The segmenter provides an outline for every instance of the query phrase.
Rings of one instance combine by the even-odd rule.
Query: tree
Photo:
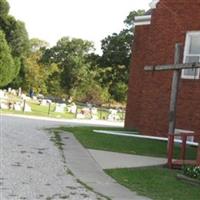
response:
[[[132,35],[131,35],[126,31],[128,30],[123,30],[118,34],[114,33],[103,40],[102,41],[102,46],[103,54],[101,58],[100,65],[103,67],[111,67],[112,69],[112,74],[115,74],[113,81],[117,80],[115,79],[125,82],[126,84],[128,80],[127,76],[130,62],[131,51]],[[107,80],[104,81],[107,82]]]
[[[136,11],[135,10],[130,12],[129,14],[124,21],[125,24],[128,29],[132,31],[134,22],[134,18],[137,16],[141,16],[145,14],[145,10],[141,9],[143,10],[140,9]]]
[[[133,36],[133,25],[134,17],[139,15],[143,15],[145,11],[143,10],[137,10],[139,11],[134,11],[130,12],[124,22],[126,27],[126,28],[121,31],[118,33],[112,33],[114,34],[107,36],[104,40],[103,38],[101,47],[103,52],[102,56],[99,61],[99,67],[102,68],[99,78],[100,78],[103,85],[108,85],[110,94],[111,94],[114,99],[118,101],[125,100],[127,96],[121,97],[118,96],[121,95],[125,95],[127,90],[128,78],[129,70],[131,55],[131,48],[134,37]],[[123,88],[124,92],[120,92],[116,89],[120,87]]]
[[[57,42],[56,46],[46,50],[43,57],[42,62],[47,63],[55,63],[59,66],[60,70],[60,75],[61,85],[67,95],[71,95],[69,94],[84,80],[87,75],[89,69],[89,65],[87,61],[87,57],[89,53],[92,49],[93,47],[91,42],[80,39],[76,39],[76,38],[71,39],[67,37],[63,37]]]
[[[9,5],[7,1],[5,0],[0,0],[0,18],[3,18],[7,16],[9,11]]]
[[[49,94],[49,81],[52,82],[52,74],[56,73],[58,70],[58,66],[54,63],[46,65],[40,61],[43,55],[45,47],[49,44],[45,41],[40,40],[40,39],[35,38],[30,40],[31,50],[24,63],[25,64],[24,69],[24,82],[25,88],[23,89],[29,90],[31,87],[35,92],[36,93],[41,93],[45,95]],[[51,80],[49,80],[50,78],[51,76]]]
[[[25,27],[24,23],[18,20],[15,20],[12,16],[8,16],[7,19],[7,26],[5,31],[6,35],[6,40],[7,38],[8,43],[12,50],[12,53],[13,57],[17,57],[24,58],[27,54],[29,50],[30,47],[29,44],[28,34]]]
[[[30,44],[31,52],[34,52],[40,50],[44,50],[49,47],[49,43],[43,40],[36,38],[32,38],[32,40],[31,38],[29,42]]]
[[[24,23],[20,21],[15,19],[14,17],[9,15],[9,5],[7,1],[5,0],[0,0],[0,30],[2,30],[5,34],[6,39],[11,49],[13,58],[14,57],[23,57],[28,51],[29,47],[29,43],[28,34],[25,27]]]
[[[0,32],[0,87],[2,87],[6,85],[12,81],[16,74],[16,71],[15,62],[12,57],[10,49],[5,39],[5,36],[3,32],[1,30]]]
[[[18,77],[16,76],[20,73],[20,76],[16,79],[14,84],[11,85],[15,85],[16,83],[21,82],[17,79],[21,79],[21,75],[23,75],[23,66],[24,66],[23,62],[28,52],[29,48],[29,43],[28,36],[24,23],[15,19],[15,18],[9,15],[9,5],[7,1],[5,0],[0,0],[0,30],[5,34],[5,38],[10,49],[12,58],[13,58],[15,67],[13,67],[13,69],[15,68],[14,72],[15,76],[11,78],[13,78]]]

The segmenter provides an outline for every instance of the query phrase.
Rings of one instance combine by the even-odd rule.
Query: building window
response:
[[[196,32],[188,32],[186,37],[185,46],[184,54],[184,58],[183,62],[186,63],[200,63],[200,31]],[[187,79],[199,79],[200,75],[200,69],[185,69],[183,70],[182,71],[182,78]]]

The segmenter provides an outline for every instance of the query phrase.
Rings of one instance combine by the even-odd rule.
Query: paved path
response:
[[[82,147],[70,133],[68,136],[62,134],[62,139],[65,144],[63,147],[63,151],[59,151],[57,147],[53,144],[51,134],[43,129],[62,125],[75,126],[82,124],[79,121],[61,122],[48,121],[47,119],[41,120],[37,120],[5,116],[0,116],[0,200],[18,200],[22,199],[27,200],[34,200],[38,199],[51,200],[55,199],[58,200],[62,199],[77,200],[102,200],[106,199],[101,194],[112,197],[112,200],[148,200],[144,197],[140,197],[121,186],[103,172],[100,166],[95,161],[87,150]],[[83,182],[92,187],[94,191],[88,189],[88,187],[84,184],[81,183]]]
[[[134,192],[129,191],[128,189],[120,185],[114,180],[109,176],[105,174],[100,166],[93,158],[88,150],[82,147],[72,134],[68,133],[69,134],[63,133],[65,134],[61,134],[62,140],[65,145],[63,147],[63,152],[66,159],[66,163],[72,171],[72,173],[82,181],[99,193],[103,194],[109,197],[110,199],[115,200],[149,200],[148,198],[139,196]]]
[[[162,165],[166,164],[166,159],[162,158],[157,158],[144,156],[140,156],[127,154],[121,153],[117,153],[105,151],[93,150],[90,149],[89,151],[93,157],[100,165],[103,169],[125,168],[127,168],[142,167],[158,165]]]
[[[48,200],[52,199],[89,200],[93,200],[106,199],[89,190],[86,187],[78,182],[76,177],[72,176],[69,172],[67,167],[63,161],[62,157],[58,149],[50,140],[50,135],[42,129],[45,127],[49,127],[63,125],[73,125],[72,123],[68,124],[63,122],[53,122],[37,120],[1,116],[0,119],[0,183],[0,200],[30,200],[43,199]]]

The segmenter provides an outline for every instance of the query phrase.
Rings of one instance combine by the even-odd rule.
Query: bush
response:
[[[97,105],[102,105],[103,103],[107,103],[109,98],[109,94],[107,88],[102,88],[100,84],[97,82],[93,80],[91,80],[88,82],[86,81],[79,85],[72,93],[75,100],[83,103],[87,103],[86,102]]]
[[[116,82],[114,86],[113,84],[113,86],[110,90],[110,92],[114,100],[121,103],[126,102],[127,98],[127,94],[128,88],[127,84],[126,84],[122,82],[118,82],[117,84]]]
[[[186,176],[200,180],[200,166],[184,166],[183,171],[184,175],[186,175]]]

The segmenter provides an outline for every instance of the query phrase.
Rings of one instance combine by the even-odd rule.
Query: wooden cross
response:
[[[169,133],[174,134],[176,125],[176,110],[177,100],[179,85],[181,74],[181,70],[184,69],[195,69],[200,68],[200,63],[182,64],[181,63],[181,49],[182,45],[177,43],[175,46],[175,51],[174,64],[168,65],[163,65],[149,66],[145,66],[144,70],[147,71],[151,72],[154,71],[174,70],[172,84],[171,97],[170,101],[169,120]]]
[[[143,69],[146,71],[155,71],[172,70],[174,71],[173,75],[172,84],[171,94],[170,105],[169,115],[168,144],[168,166],[171,168],[177,165],[177,163],[180,167],[182,164],[188,163],[186,162],[191,163],[190,161],[185,161],[185,154],[186,146],[187,134],[182,135],[182,141],[181,156],[181,160],[173,161],[173,155],[174,141],[176,122],[176,112],[177,98],[179,89],[179,85],[181,76],[181,73],[182,69],[195,69],[200,68],[200,63],[182,64],[181,63],[181,49],[182,45],[180,44],[176,44],[175,47],[175,51],[174,64],[169,65],[165,65],[147,66]],[[200,142],[197,151],[197,159],[194,163],[194,165],[199,165],[200,167]]]

